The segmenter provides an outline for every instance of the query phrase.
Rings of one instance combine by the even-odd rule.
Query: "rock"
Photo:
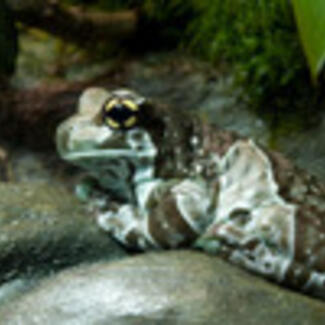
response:
[[[26,278],[22,277],[23,278],[19,278],[8,281],[4,283],[0,286],[0,306],[1,306],[5,303],[7,303],[15,299],[21,295],[25,292],[29,290],[35,285],[38,283],[39,279],[38,277],[31,278],[31,277]]]
[[[213,256],[208,256],[197,252],[179,251],[146,254],[110,263],[102,262],[91,265],[84,265],[64,271],[44,281],[37,287],[0,309],[1,324],[11,325],[22,324],[27,325],[46,324],[55,325],[68,324],[89,325],[112,324],[116,325],[153,324],[175,325],[254,324],[287,324],[323,324],[325,320],[324,303],[276,286],[242,271]]]
[[[73,265],[77,263],[102,259],[113,259],[125,255],[124,251],[104,233],[100,231],[94,218],[87,215],[83,206],[68,191],[61,187],[38,183],[28,184],[8,184],[0,183],[0,277],[1,281],[13,279],[20,275],[52,271],[67,265]]]

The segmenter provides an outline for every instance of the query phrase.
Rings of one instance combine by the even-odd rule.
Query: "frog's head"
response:
[[[111,92],[101,88],[89,88],[84,91],[80,97],[77,112],[58,127],[56,137],[58,151],[62,158],[85,169],[98,179],[102,187],[124,192],[135,184],[155,178],[186,178],[196,167],[196,156],[201,150],[201,144],[199,123],[195,123],[188,113],[184,112],[180,109],[171,109],[160,102],[153,104],[145,98],[132,90],[120,89]]]
[[[146,110],[150,105],[146,99],[135,92],[127,89],[121,89],[111,92],[101,88],[89,88],[83,92],[80,98],[77,113],[58,126],[56,137],[58,151],[62,158],[91,172],[100,182],[103,187],[111,188],[115,186],[117,188],[128,182],[137,181],[141,178],[151,178],[153,173],[153,162],[157,153],[156,147],[149,132],[141,126],[145,108]]]

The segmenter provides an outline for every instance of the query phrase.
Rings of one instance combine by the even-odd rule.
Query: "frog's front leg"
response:
[[[127,246],[131,248],[139,249],[146,249],[158,247],[150,235],[146,233],[146,219],[137,206],[129,204],[125,204],[119,206],[116,211],[110,210],[106,212],[98,214],[97,221],[101,228],[109,233],[120,242]]]
[[[103,192],[101,188],[99,186],[97,179],[91,176],[87,175],[83,175],[82,177],[76,185],[75,188],[75,194],[78,199],[82,202],[90,202],[104,196],[102,193]]]
[[[159,248],[171,248],[187,246],[195,241],[205,230],[212,220],[216,201],[216,187],[210,187],[202,180],[172,180],[170,181],[159,181],[152,185],[144,183],[137,186],[138,205],[125,204],[120,206],[115,212],[109,211],[98,215],[98,222],[100,227],[112,234],[114,237],[127,246],[140,249]]]

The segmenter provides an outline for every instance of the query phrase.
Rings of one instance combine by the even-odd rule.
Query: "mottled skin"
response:
[[[142,249],[183,247],[192,245],[214,253],[234,263],[270,279],[318,296],[325,297],[325,222],[323,216],[325,209],[325,187],[312,176],[298,168],[279,153],[267,151],[252,141],[210,125],[205,121],[176,109],[171,109],[160,104],[152,104],[136,93],[126,90],[111,92],[98,88],[85,90],[81,97],[78,112],[58,127],[57,142],[59,152],[63,158],[87,170],[97,182],[86,199],[95,206],[99,225],[129,247]],[[138,124],[130,130],[112,130],[101,120],[102,104],[110,98],[125,98],[137,103],[141,110]]]

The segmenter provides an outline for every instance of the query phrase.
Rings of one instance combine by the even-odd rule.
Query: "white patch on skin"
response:
[[[126,239],[129,233],[134,230],[137,230],[137,239],[139,247],[143,249],[156,247],[157,248],[159,247],[153,239],[149,233],[147,227],[147,216],[141,213],[135,206],[129,205],[122,205],[116,213],[109,211],[98,215],[97,218],[98,225],[104,230],[110,233],[117,239],[123,243],[128,244]]]
[[[140,105],[142,104],[146,101],[145,97],[140,96],[140,95],[133,91],[129,89],[125,88],[121,88],[112,92],[112,94],[116,95],[121,98],[132,98],[138,104],[136,105]]]
[[[190,140],[190,143],[193,144],[191,145],[195,147],[198,146],[199,142],[199,137],[197,136],[192,136]]]
[[[312,255],[312,250],[309,248],[304,252],[308,255]]]
[[[308,266],[306,267],[309,267],[315,263],[317,259],[317,256],[313,255],[312,255],[310,256],[309,257],[309,258],[306,265]]]
[[[181,161],[177,161],[176,163],[176,167],[179,171],[180,170],[183,168],[183,163]]]
[[[104,230],[109,232],[111,230],[110,219],[114,214],[112,211],[107,211],[107,212],[99,214],[98,213],[97,219],[97,223],[101,229],[102,228]]]
[[[128,131],[126,140],[128,144],[132,150],[137,152],[137,159],[135,160],[136,172],[135,170],[134,181],[136,183],[140,183],[144,181],[152,180],[154,177],[154,160],[157,155],[157,150],[149,134],[145,130],[141,129],[136,129]]]
[[[154,180],[143,182],[138,184],[136,188],[136,194],[138,201],[138,206],[143,210],[144,210],[150,195],[155,188],[160,185],[162,181],[159,179],[152,179]]]
[[[204,150],[205,149],[201,148],[200,149],[199,148],[197,152],[199,156],[204,156]]]
[[[254,251],[248,251],[246,252],[240,249],[237,250],[235,249],[230,256],[230,261],[236,264],[243,266],[252,271],[274,278],[276,275],[276,280],[280,281],[283,280],[283,276],[291,262],[291,260],[282,256],[281,255],[279,259],[279,254],[275,249],[275,252],[270,249],[266,244],[262,245],[258,245]]]
[[[156,248],[160,248],[160,246],[156,241],[151,235],[149,228],[149,219],[153,217],[153,216],[148,213],[150,212],[146,212],[143,219],[142,224],[141,230],[144,235],[152,245],[152,246]]]
[[[125,237],[126,239],[127,234],[134,229],[138,228],[138,225],[139,217],[136,213],[135,208],[131,205],[122,205],[117,214],[116,217],[123,225],[120,230],[120,231],[115,233],[115,236],[122,241]]]
[[[111,94],[106,90],[103,88],[92,87],[87,89],[81,94],[81,95],[79,99],[78,108],[78,113],[82,115],[86,115],[91,116],[95,114],[96,114],[96,108],[100,108]]]
[[[201,174],[203,170],[203,166],[199,164],[196,164],[195,167],[195,171],[197,174]]]
[[[205,183],[202,181],[185,180],[173,187],[172,192],[176,199],[177,208],[182,216],[194,231],[199,234],[203,233],[203,232],[211,221],[211,216],[208,215],[208,210],[210,206],[211,202],[211,198],[209,194]]]
[[[236,244],[239,248],[231,254],[230,259],[254,271],[265,274],[272,274],[278,281],[282,280],[294,257],[295,206],[284,201],[278,193],[278,186],[275,181],[270,161],[261,149],[252,141],[241,140],[236,142],[220,160],[220,181],[219,204],[212,227],[216,230],[215,237],[219,236]],[[244,244],[258,241],[250,251],[250,258],[243,252]],[[245,211],[244,215],[241,211]]]
[[[325,275],[317,272],[311,272],[310,276],[307,282],[302,289],[303,292],[308,292],[312,291],[314,294],[319,296],[323,298],[325,298],[325,294],[324,290],[325,284]]]

